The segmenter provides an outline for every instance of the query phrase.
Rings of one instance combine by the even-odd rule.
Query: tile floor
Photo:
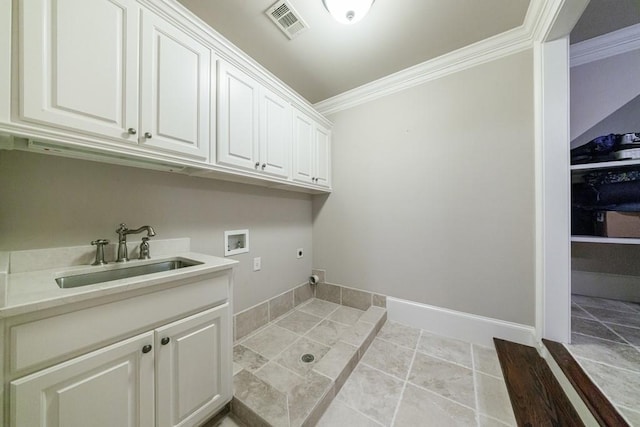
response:
[[[572,295],[572,343],[566,346],[586,372],[632,426],[640,427],[640,304],[578,295]]]
[[[365,311],[313,298],[271,322],[262,328],[236,342],[234,346],[234,394],[233,413],[241,420],[251,425],[269,425],[293,427],[315,423],[329,404],[373,339],[386,318],[386,309],[379,307],[370,307]],[[316,358],[310,362],[302,362],[301,355],[309,353]]]
[[[321,427],[350,426],[439,426],[516,426],[515,421],[495,350],[435,335],[428,332],[387,321],[317,425]]]

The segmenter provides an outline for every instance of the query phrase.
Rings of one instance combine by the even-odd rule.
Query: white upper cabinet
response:
[[[20,91],[20,119],[108,138],[116,142],[125,142],[185,155],[203,160],[207,159],[209,150],[211,59],[211,50],[176,27],[130,0],[21,0],[20,5],[20,36],[22,57]]]
[[[246,169],[258,169],[260,165],[259,161],[258,134],[259,125],[258,116],[259,85],[255,80],[236,68],[225,62],[218,61],[218,106],[217,110],[218,118],[217,128],[218,132],[217,143],[217,163],[240,167]]]
[[[329,130],[316,123],[315,130],[315,148],[314,152],[315,156],[315,184],[327,187],[331,187],[331,134]]]
[[[314,122],[309,116],[295,109],[294,116],[293,150],[294,154],[294,169],[293,178],[298,181],[309,183],[313,183],[312,179],[314,170],[313,160],[314,140]]]
[[[290,174],[291,130],[291,108],[287,100],[261,85],[251,77],[226,62],[220,61],[219,65],[217,163],[237,167],[283,178],[288,178]]]
[[[331,145],[331,136],[330,131],[319,124],[303,112],[295,110],[294,115],[294,138],[293,142],[294,150],[294,168],[293,179],[297,181],[308,183],[324,187],[330,188],[331,184],[330,180],[331,170],[331,155],[330,151]]]
[[[120,141],[137,142],[137,136],[128,134],[127,129],[136,129],[138,122],[138,32],[140,8],[134,0],[22,0],[19,4],[19,38],[21,46],[20,119],[101,135]]]
[[[290,176],[291,149],[292,139],[292,112],[289,102],[285,99],[263,87],[260,92],[260,138],[259,142],[260,150],[260,168],[263,172],[268,174],[286,178]]]
[[[0,29],[0,59],[0,95],[7,99],[0,101],[0,133],[23,137],[12,148],[45,152],[52,151],[64,155],[232,180],[242,179],[257,184],[303,187],[314,193],[330,190],[330,125],[305,101],[239,52],[235,52],[231,44],[198,20],[176,0],[0,0],[1,9],[16,19],[0,19]],[[12,51],[12,34],[16,34],[16,52]]]
[[[209,149],[211,60],[211,50],[166,21],[147,11],[143,11],[142,28],[141,77],[141,130],[140,141],[144,145],[191,155],[195,157],[207,159]]]

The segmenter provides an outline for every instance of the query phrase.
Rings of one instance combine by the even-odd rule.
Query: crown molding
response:
[[[613,32],[577,43],[570,46],[570,66],[573,67],[582,65],[613,56],[640,49],[640,24],[636,24]]]
[[[485,63],[529,49],[533,47],[534,36],[540,33],[541,29],[550,27],[547,21],[554,19],[562,4],[562,0],[531,0],[526,16],[522,25],[497,35],[400,71],[314,104],[315,109],[324,115],[329,115],[439,78]]]

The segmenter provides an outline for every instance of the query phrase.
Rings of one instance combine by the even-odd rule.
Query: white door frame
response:
[[[570,340],[571,246],[570,235],[570,137],[569,92],[569,34],[590,0],[560,0],[547,2],[551,15],[547,28],[540,28],[534,39],[534,82],[536,202],[536,337],[539,342],[542,337],[567,344]]]

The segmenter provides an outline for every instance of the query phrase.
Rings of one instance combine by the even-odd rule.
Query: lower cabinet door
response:
[[[229,303],[225,304],[159,328],[155,330],[156,362],[156,411],[157,427],[174,426],[195,426],[200,424],[230,400],[232,395],[231,375],[232,371],[232,346],[229,323]]]
[[[154,427],[154,362],[153,333],[149,332],[59,364],[11,382],[11,409],[10,418],[12,427],[32,426],[47,427],[139,427]]]

